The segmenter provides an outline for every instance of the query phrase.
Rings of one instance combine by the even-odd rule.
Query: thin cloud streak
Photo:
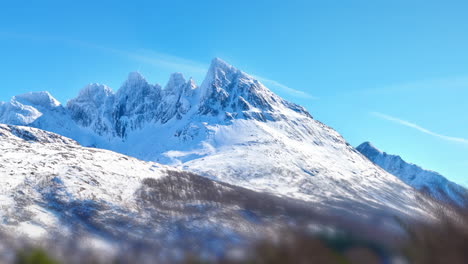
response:
[[[122,55],[139,62],[166,69],[169,69],[177,71],[185,71],[195,73],[202,74],[206,73],[208,67],[206,65],[193,61],[170,55],[156,52],[152,51],[148,51],[144,50],[140,52],[129,52],[121,50],[113,49],[107,49],[110,51],[117,54]]]
[[[433,93],[450,91],[454,92],[463,91],[468,89],[468,76],[453,76],[445,78],[430,79],[400,83],[385,86],[377,88],[378,87],[373,88],[354,91],[351,93],[356,93],[366,95],[393,94],[413,92],[429,92]]]
[[[131,60],[161,68],[177,71],[183,71],[198,74],[202,74],[206,73],[207,65],[175,56],[143,49],[135,51],[126,51],[126,50],[108,47],[85,41],[71,39],[54,36],[50,36],[27,34],[16,34],[0,31],[0,38],[17,39],[30,41],[53,42],[66,45],[85,48],[124,57]]]
[[[401,125],[415,129],[423,133],[439,138],[444,140],[449,141],[460,143],[468,145],[468,139],[455,137],[448,136],[436,133],[411,122],[407,121],[394,117],[384,114],[377,112],[371,112],[370,114],[379,118],[393,122]]]
[[[92,49],[114,54],[142,63],[161,68],[168,69],[176,71],[184,71],[198,74],[202,74],[206,73],[207,65],[198,62],[167,54],[157,52],[150,50],[127,51],[125,50],[107,47],[86,42],[78,41],[69,41],[77,45]]]
[[[287,93],[292,96],[304,98],[309,99],[314,99],[314,100],[318,99],[318,98],[305,92],[291,88],[277,81],[258,76],[252,76],[265,84],[269,84],[270,85],[278,88],[282,91]]]

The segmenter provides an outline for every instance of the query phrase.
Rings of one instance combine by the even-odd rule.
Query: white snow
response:
[[[304,108],[286,101],[274,94],[254,78],[219,59],[214,59],[201,86],[197,88],[191,79],[187,82],[179,72],[172,75],[165,88],[150,84],[138,73],[130,73],[127,79],[115,94],[108,87],[96,84],[85,87],[78,97],[69,101],[66,107],[58,106],[51,110],[37,111],[42,117],[38,118],[31,114],[35,122],[21,123],[58,133],[71,138],[83,145],[107,149],[144,160],[176,166],[181,169],[192,171],[213,179],[252,189],[310,201],[323,202],[359,201],[389,207],[404,212],[417,209],[414,190],[396,177],[386,172],[365,158],[346,142],[336,131],[313,119]],[[142,172],[147,178],[150,164],[143,166],[141,162],[132,159],[123,163],[114,156],[101,151],[96,162],[84,162],[82,167],[91,172],[101,163],[105,163],[110,178],[104,177],[98,181],[107,188],[101,188],[103,198],[120,197],[122,203],[128,202],[129,196],[139,179],[136,172]],[[10,107],[0,113],[0,122],[11,123],[9,118],[2,118],[22,111]],[[60,173],[69,174],[70,166],[53,167]],[[72,186],[89,176],[82,178],[64,178]],[[82,190],[80,195],[88,197],[97,190]],[[41,153],[47,161],[52,162],[51,152]],[[116,186],[123,182],[128,182],[128,189]],[[120,173],[124,170],[132,170],[131,174]],[[9,184],[19,184],[9,179]],[[81,158],[87,159],[84,151]],[[32,109],[40,109],[31,104]]]
[[[0,208],[0,219],[3,219],[4,227],[23,232],[26,235],[36,238],[46,234],[45,230],[51,230],[59,225],[55,215],[34,203],[21,208],[33,216],[32,220],[18,223],[12,220],[21,214],[16,210],[17,195],[22,195],[26,199],[41,199],[37,188],[52,180],[60,182],[74,199],[81,200],[103,201],[131,212],[136,210],[135,192],[141,187],[142,179],[151,178],[157,179],[165,176],[168,167],[151,162],[145,162],[110,151],[81,147],[73,141],[50,133],[27,127],[10,127],[0,124]],[[21,132],[34,134],[39,137],[34,141],[28,141],[21,138]]]

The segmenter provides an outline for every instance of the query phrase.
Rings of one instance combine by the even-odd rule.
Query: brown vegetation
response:
[[[436,204],[433,210],[436,214],[436,220],[428,222],[422,222],[410,225],[406,224],[403,225],[407,234],[407,238],[403,243],[402,252],[410,261],[410,263],[419,264],[441,264],[445,263],[458,264],[463,264],[468,263],[468,209],[444,204]]]

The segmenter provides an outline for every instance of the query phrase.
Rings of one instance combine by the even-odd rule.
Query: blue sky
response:
[[[86,83],[97,82],[108,84],[116,91],[130,71],[139,71],[150,81],[164,85],[170,73],[179,71],[201,83],[211,58],[218,57],[259,78],[271,89],[281,96],[306,107],[315,118],[335,128],[354,146],[368,140],[383,150],[401,155],[404,159],[441,173],[451,179],[468,187],[468,32],[467,1],[420,1],[416,0],[372,1],[274,1],[174,1],[11,1],[3,3],[0,9],[0,66],[1,78],[0,101],[8,100],[11,96],[25,92],[47,90],[63,103],[74,96]]]

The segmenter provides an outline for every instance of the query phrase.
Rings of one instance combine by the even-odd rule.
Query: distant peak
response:
[[[186,84],[186,81],[182,73],[177,72],[171,74],[168,82],[165,88],[166,90],[170,90],[179,88]]]
[[[374,146],[373,146],[371,142],[367,141],[365,142],[364,142],[357,147],[360,148],[369,148],[378,149]]]
[[[176,73],[172,73],[170,76],[170,80],[183,80],[185,83],[185,79],[182,73],[178,72],[174,72]]]
[[[30,92],[18,95],[14,97],[14,101],[15,100],[21,103],[32,104],[37,106],[41,106],[49,108],[57,107],[61,105],[59,101],[54,98],[49,92],[45,91],[40,91],[38,92]]]
[[[184,89],[184,93],[186,94],[190,94],[198,88],[198,87],[192,78],[190,76],[190,78],[186,83],[184,87],[185,87]]]
[[[80,95],[82,94],[99,93],[112,94],[113,92],[111,88],[103,84],[97,83],[90,83],[80,90]]]
[[[187,82],[191,85],[189,86],[196,86],[196,84],[192,77],[191,76]]]
[[[138,72],[130,72],[128,75],[127,80],[125,81],[117,92],[117,94],[130,94],[134,91],[148,88],[149,87],[153,87],[153,86],[149,84],[145,78]]]
[[[216,57],[212,59],[211,64],[214,65],[221,65],[233,67],[226,62],[218,57]]]
[[[382,154],[383,152],[374,146],[371,142],[367,141],[361,144],[356,148],[359,152],[363,153],[367,153]]]
[[[212,59],[210,67],[210,71],[214,72],[215,71],[220,70],[225,72],[228,71],[239,71],[236,68],[224,61],[219,58],[215,57],[217,58]]]
[[[104,98],[113,94],[113,92],[111,88],[103,84],[95,83],[90,83],[81,89],[78,95],[79,96],[72,100],[87,100],[92,99],[93,101],[97,99],[98,98]]]
[[[148,83],[141,73],[137,72],[130,72],[128,75],[127,79],[124,83],[123,86],[132,87],[136,85],[138,86],[142,84],[146,84]]]
[[[216,93],[221,92],[222,88],[227,86],[235,79],[237,74],[240,71],[219,58],[214,58],[211,62],[208,72],[204,80],[201,85],[201,90],[203,95],[207,95],[213,92]]]
[[[137,72],[131,72],[128,74],[127,81],[128,82],[138,82],[145,81],[146,83],[146,80],[142,75],[141,73]]]

